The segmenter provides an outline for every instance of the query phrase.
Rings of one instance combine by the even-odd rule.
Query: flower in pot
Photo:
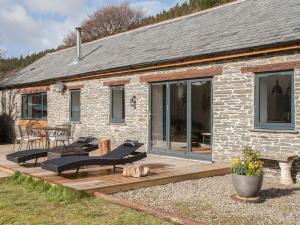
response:
[[[244,197],[248,198],[252,197],[256,197],[259,193],[261,189],[263,180],[263,161],[259,160],[259,152],[253,149],[249,146],[244,146],[242,157],[239,157],[232,160],[232,167],[231,169],[233,185],[237,193],[240,197]]]

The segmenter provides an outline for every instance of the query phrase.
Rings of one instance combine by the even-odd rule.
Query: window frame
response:
[[[47,92],[42,92],[40,93],[23,94],[21,94],[21,119],[38,120],[47,120],[48,114],[48,98]],[[44,111],[43,109],[42,112],[42,117],[29,117],[28,114],[29,110],[29,105],[28,97],[34,95],[41,95],[41,101],[42,109],[44,108],[44,95],[46,95],[47,103],[47,116],[45,117],[43,117]],[[27,108],[27,116],[24,116],[23,111],[23,99],[25,96]]]
[[[126,105],[125,102],[125,86],[123,85],[118,85],[114,86],[110,86],[110,111],[109,122],[112,123],[125,123],[126,114],[125,105]],[[123,117],[124,118],[120,119],[113,118],[113,90],[115,90],[116,89],[122,89],[123,91],[123,102],[122,100],[123,106],[123,112],[122,110]]]
[[[256,73],[255,76],[255,86],[254,97],[255,101],[254,120],[254,128],[257,129],[279,130],[294,130],[295,128],[295,110],[294,103],[295,99],[294,84],[294,73],[293,69],[288,71],[267,72],[261,73]],[[291,123],[264,123],[259,121],[260,113],[260,78],[269,77],[271,76],[290,76],[291,80]]]
[[[81,89],[75,89],[73,90],[69,90],[69,121],[72,122],[80,122],[81,120]],[[74,93],[75,92],[79,92],[79,118],[78,120],[73,118],[72,115],[72,93]]]

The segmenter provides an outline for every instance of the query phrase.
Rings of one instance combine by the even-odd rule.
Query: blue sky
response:
[[[50,48],[54,48],[61,44],[64,37],[83,21],[87,16],[96,10],[108,4],[121,2],[119,0],[0,0],[0,48],[5,50],[7,57],[25,55],[45,49]],[[161,11],[169,8],[177,3],[181,3],[186,0],[127,0],[134,7],[139,7],[143,9],[147,15],[153,15]]]

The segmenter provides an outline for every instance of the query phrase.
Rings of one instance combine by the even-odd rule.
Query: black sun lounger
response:
[[[55,159],[46,161],[41,164],[42,168],[56,173],[59,175],[64,171],[76,169],[76,176],[80,168],[81,167],[95,165],[110,165],[114,166],[114,171],[116,165],[120,165],[134,162],[142,159],[147,157],[146,152],[136,152],[143,144],[137,142],[127,141],[121,145],[110,152],[103,156],[93,156],[95,157],[87,156],[69,156]]]
[[[37,163],[38,158],[47,157],[47,153],[52,150],[50,149],[33,149],[31,150],[27,150],[11,153],[6,155],[7,160],[20,164],[20,163],[24,163],[29,160],[35,159],[35,166]],[[68,145],[67,145],[63,147],[67,149],[76,148],[81,148],[86,151],[89,152],[93,151],[99,148],[98,147],[98,146],[94,144],[90,144],[91,142],[95,140],[95,138],[93,137],[79,137],[78,140]]]

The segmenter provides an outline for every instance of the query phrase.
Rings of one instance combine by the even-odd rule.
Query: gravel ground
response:
[[[141,202],[149,206],[180,214],[182,216],[193,218],[208,224],[253,225],[269,224],[272,225],[282,224],[291,225],[300,225],[300,183],[295,184],[287,187],[271,180],[265,178],[261,195],[264,200],[262,203],[245,203],[233,201],[229,196],[235,193],[232,185],[230,175],[181,182],[158,186],[149,187],[126,192],[117,193],[113,196],[121,197],[133,201]]]

